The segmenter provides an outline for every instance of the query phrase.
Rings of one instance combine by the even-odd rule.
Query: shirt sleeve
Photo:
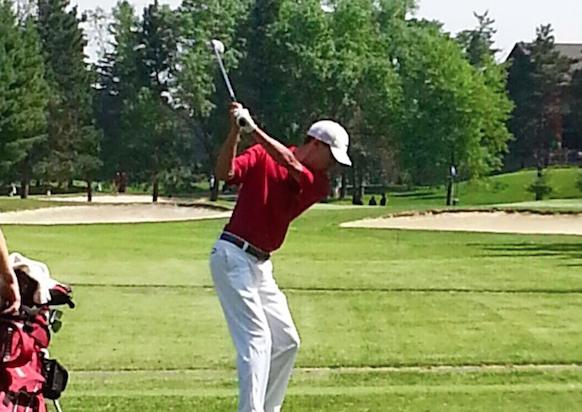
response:
[[[265,152],[261,145],[256,144],[243,152],[233,160],[233,176],[228,180],[227,184],[232,185],[237,185],[243,183],[246,179],[250,170],[252,170],[264,156]]]
[[[297,182],[298,193],[296,199],[292,212],[292,218],[294,219],[315,203],[319,202],[327,196],[329,191],[329,183],[327,177],[322,174],[315,174],[306,167],[304,165],[300,178]]]

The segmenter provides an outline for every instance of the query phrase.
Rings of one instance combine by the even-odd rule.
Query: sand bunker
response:
[[[99,195],[93,196],[92,203],[97,204],[152,204],[152,195],[129,195],[125,194],[115,195]],[[87,203],[87,195],[81,195],[79,196],[44,196],[40,197],[41,200],[77,203]],[[173,199],[160,197],[157,203],[176,203],[179,199]]]
[[[345,228],[369,228],[392,229],[481,232],[502,233],[537,234],[549,234],[582,235],[582,214],[546,214],[524,213],[492,212],[444,212],[442,213],[432,213],[394,216],[385,218],[373,219],[367,219],[341,224]]]
[[[224,218],[230,216],[230,212],[201,207],[183,207],[172,205],[133,204],[129,205],[68,206],[46,208],[4,213],[0,213],[0,224],[62,225],[73,224],[122,223],[160,222]]]

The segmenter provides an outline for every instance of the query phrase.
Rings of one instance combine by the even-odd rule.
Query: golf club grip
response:
[[[237,123],[240,128],[243,128],[247,126],[247,123],[245,119],[239,118],[241,119],[237,119]]]

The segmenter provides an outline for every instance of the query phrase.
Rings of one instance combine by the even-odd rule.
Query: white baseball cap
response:
[[[348,155],[349,140],[349,136],[346,130],[339,124],[330,120],[323,120],[317,122],[311,126],[307,134],[309,136],[329,145],[333,156],[338,163],[348,166],[353,165]]]

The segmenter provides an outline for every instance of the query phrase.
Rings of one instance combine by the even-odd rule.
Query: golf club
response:
[[[217,61],[223,78],[228,91],[230,97],[233,102],[237,102],[237,100],[230,80],[223,63],[222,56],[225,50],[224,43],[217,39],[213,39],[208,43],[214,52]],[[239,126],[242,127],[246,126],[246,122],[242,119],[238,121]]]

